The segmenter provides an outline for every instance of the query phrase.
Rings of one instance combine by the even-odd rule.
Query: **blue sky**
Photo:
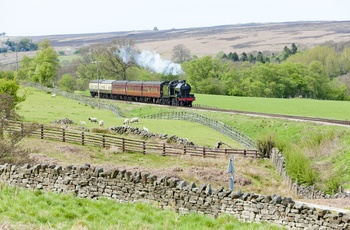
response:
[[[0,3],[0,33],[4,32],[9,36],[24,36],[91,33],[141,30],[152,30],[155,26],[160,30],[210,26],[235,24],[257,22],[255,23],[271,22],[331,20],[338,21],[350,20],[350,0],[334,0],[330,1],[316,0],[252,0],[248,1],[238,0],[219,0],[215,1],[203,0],[198,1],[184,0],[177,0],[171,1],[159,0],[82,0],[8,0]]]

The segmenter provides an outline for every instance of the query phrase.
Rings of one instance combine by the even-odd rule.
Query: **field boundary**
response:
[[[8,121],[8,127],[7,131],[11,133],[15,132],[24,135],[25,130],[31,129],[28,127],[34,127],[32,132],[30,134],[31,137],[71,143],[84,145],[90,145],[105,148],[116,148],[116,152],[138,152],[144,154],[151,154],[149,153],[158,154],[164,156],[179,156],[183,155],[192,156],[197,156],[205,158],[220,158],[232,155],[240,155],[254,157],[261,157],[256,149],[222,149],[181,145],[177,146],[164,143],[153,143],[148,141],[128,139],[109,134],[105,134],[93,133],[51,126],[40,124],[36,124],[20,122]]]

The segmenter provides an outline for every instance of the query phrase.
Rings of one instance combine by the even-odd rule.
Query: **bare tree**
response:
[[[106,53],[104,53],[104,59],[103,68],[114,74],[119,75],[122,80],[126,80],[127,76],[126,75],[127,69],[135,65],[134,59],[135,45],[134,41],[129,39],[118,39],[120,40],[115,40],[108,44],[108,46],[106,50]]]
[[[174,62],[181,63],[186,62],[184,61],[189,61],[191,58],[190,54],[190,50],[186,48],[183,44],[179,44],[175,46],[174,47],[172,51],[173,51],[172,59]]]

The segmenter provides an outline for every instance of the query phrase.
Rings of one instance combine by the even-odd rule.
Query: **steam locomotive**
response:
[[[195,99],[194,94],[190,94],[191,90],[191,86],[187,84],[185,80],[163,81],[132,81],[110,80],[91,80],[89,84],[89,90],[92,97],[98,97],[102,98],[120,100],[140,102],[159,104],[169,105],[176,106],[186,106],[191,107],[192,103]]]

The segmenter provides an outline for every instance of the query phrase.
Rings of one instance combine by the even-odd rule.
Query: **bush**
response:
[[[270,158],[271,152],[274,147],[275,147],[275,143],[274,138],[272,135],[267,135],[269,136],[262,137],[262,138],[257,140],[257,147],[259,151],[260,157],[265,158]]]
[[[288,174],[291,178],[295,180],[296,179],[298,180],[298,184],[312,185],[316,181],[317,177],[316,171],[312,168],[311,164],[311,160],[309,159],[300,152],[297,150],[293,150],[289,149],[289,150],[284,152],[284,154],[286,158],[286,169]]]

